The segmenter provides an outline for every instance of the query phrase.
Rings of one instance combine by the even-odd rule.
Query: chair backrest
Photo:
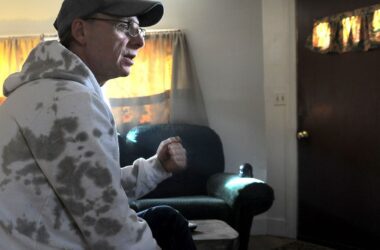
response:
[[[126,141],[125,145],[120,146],[121,156],[121,164],[125,165],[130,164],[136,159],[140,157],[147,158],[155,154],[158,146],[161,141],[173,136],[180,136],[183,144],[187,151],[188,166],[186,170],[176,174],[164,181],[152,192],[146,196],[150,198],[157,197],[188,196],[186,195],[202,195],[207,193],[206,185],[208,177],[216,173],[224,172],[224,157],[222,144],[220,138],[215,131],[206,126],[185,124],[160,124],[158,125],[143,125],[132,128],[126,135]]]

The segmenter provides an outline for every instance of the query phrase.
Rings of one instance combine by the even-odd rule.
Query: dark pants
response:
[[[138,216],[144,219],[148,224],[159,246],[164,250],[195,250],[196,248],[194,242],[192,238],[191,232],[188,227],[188,221],[176,210],[168,206],[156,206],[138,213]]]

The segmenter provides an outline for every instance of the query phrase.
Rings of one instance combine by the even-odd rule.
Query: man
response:
[[[4,90],[7,100],[0,109],[0,249],[34,249],[38,250],[57,249],[95,249],[99,250],[122,249],[140,250],[161,249],[195,249],[186,221],[179,213],[168,207],[152,208],[138,215],[129,208],[127,194],[130,200],[140,197],[155,188],[157,184],[186,165],[186,153],[179,138],[169,138],[159,145],[156,155],[149,159],[137,159],[133,165],[120,169],[117,136],[113,117],[103,98],[100,88],[108,79],[129,75],[133,60],[139,50],[144,44],[143,31],[139,26],[149,26],[158,22],[163,14],[163,5],[158,2],[139,0],[65,0],[54,24],[63,46],[58,42],[43,42],[31,52],[21,72],[13,74],[5,81]]]

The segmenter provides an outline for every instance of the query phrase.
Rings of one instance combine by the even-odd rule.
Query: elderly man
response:
[[[157,249],[195,249],[186,221],[176,210],[164,206],[153,208],[138,214],[129,208],[128,198],[135,199],[154,189],[158,183],[186,166],[186,152],[178,137],[170,138],[162,142],[157,150],[157,154],[149,159],[137,159],[132,166],[120,168],[117,136],[113,117],[103,98],[100,87],[109,79],[129,75],[133,60],[140,48],[144,46],[144,31],[140,26],[149,26],[158,22],[164,13],[162,3],[143,0],[64,0],[54,25],[58,32],[61,42],[44,42],[37,46],[30,54],[21,71],[10,76],[3,85],[7,101],[0,107],[0,249],[34,249],[38,250],[57,249],[97,249],[101,250],[120,249],[142,250]]]

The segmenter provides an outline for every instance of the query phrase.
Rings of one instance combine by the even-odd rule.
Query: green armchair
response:
[[[271,207],[274,199],[273,189],[261,180],[247,177],[241,177],[237,174],[224,173],[224,156],[222,143],[215,131],[206,126],[183,124],[160,124],[158,125],[143,125],[132,128],[125,137],[119,136],[120,154],[120,166],[130,165],[135,159],[142,157],[147,158],[154,155],[159,144],[163,140],[171,136],[180,136],[183,144],[187,151],[188,165],[186,170],[176,174],[159,184],[155,190],[138,200],[131,202],[130,207],[135,210],[140,211],[158,205],[168,205],[178,210],[189,220],[210,219],[217,219],[225,221],[239,233],[239,250],[247,250],[253,217],[266,211]]]

